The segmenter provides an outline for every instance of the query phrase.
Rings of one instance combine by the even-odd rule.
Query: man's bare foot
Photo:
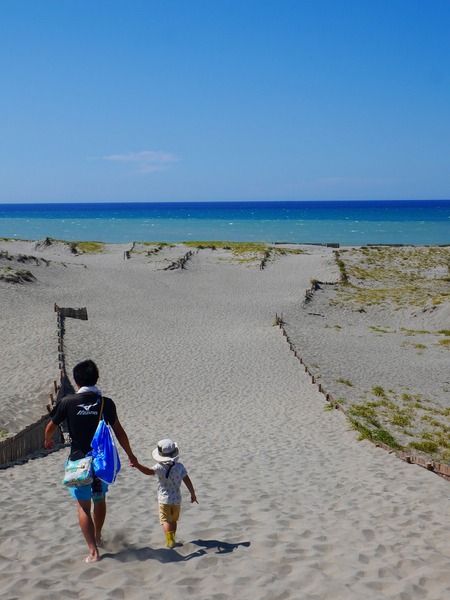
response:
[[[96,555],[90,555],[85,558],[85,562],[88,563],[98,562],[100,560],[100,556],[98,554]]]
[[[96,545],[99,547],[103,547],[104,541],[102,537],[101,537],[97,540],[96,541]]]

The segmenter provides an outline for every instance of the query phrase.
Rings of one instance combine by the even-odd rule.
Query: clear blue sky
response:
[[[432,199],[450,198],[450,0],[0,0],[0,202],[214,201],[223,200]]]

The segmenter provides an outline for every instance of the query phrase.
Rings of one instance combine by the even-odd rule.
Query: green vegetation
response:
[[[413,441],[409,443],[409,447],[412,449],[418,450],[427,454],[432,455],[432,456],[436,454],[440,446],[435,442],[431,440],[426,440],[421,441]]]
[[[346,283],[338,288],[336,304],[344,304],[361,311],[370,307],[390,302],[396,307],[412,306],[421,307],[436,306],[449,300],[450,294],[447,281],[450,258],[450,247],[392,247],[386,246],[354,249],[336,254],[336,259],[341,275],[341,281]]]
[[[203,242],[188,241],[183,243],[189,247],[194,247],[198,249],[227,250],[231,252],[234,260],[242,264],[260,262],[267,259],[270,252],[270,248],[266,243],[240,242],[221,242],[219,241]]]
[[[307,252],[303,249],[297,248],[285,248],[275,247],[277,246],[270,248],[276,253],[282,255],[292,254],[295,255],[305,254]]]
[[[185,246],[201,249],[210,249],[214,250],[219,249],[231,250],[236,255],[251,253],[259,253],[263,254],[269,248],[268,244],[256,242],[231,242],[211,241],[207,242],[193,241],[186,241],[188,242],[183,242]]]
[[[450,329],[433,330],[400,328],[376,325],[380,312],[376,307],[392,311],[402,311],[402,317],[408,318],[426,313],[450,301],[449,279],[450,247],[427,247],[371,246],[335,252],[335,257],[342,281],[333,288],[330,304],[345,309],[345,315],[351,310],[374,316],[368,319],[367,327],[379,336],[391,333],[398,334],[398,346],[406,345],[411,353],[435,352],[437,346],[450,350]],[[384,443],[394,449],[402,448],[416,454],[420,453],[439,462],[450,462],[450,407],[441,406],[449,403],[450,386],[442,384],[440,393],[447,394],[447,398],[433,399],[405,390],[396,391],[377,385],[362,393],[357,389],[358,383],[353,381],[352,396],[345,408],[353,427],[359,431],[360,437]],[[341,378],[337,382],[345,385],[346,381]],[[435,318],[441,314],[436,310]]]
[[[77,253],[81,253],[92,254],[99,253],[103,252],[104,248],[104,244],[100,242],[96,242],[92,241],[93,242],[69,242],[69,246],[74,254]]]
[[[401,327],[400,330],[401,331],[405,333],[405,335],[411,336],[414,335],[422,335],[431,334],[431,332],[426,330],[413,330]]]
[[[92,241],[72,241],[58,240],[50,237],[46,237],[45,239],[37,243],[35,247],[47,247],[52,245],[55,243],[65,244],[70,250],[73,254],[88,253],[98,253],[102,252],[104,247],[104,243],[100,242]]]
[[[386,398],[386,393],[382,387],[380,386],[377,386],[373,387],[372,391],[375,396]]]
[[[380,427],[371,428],[364,425],[356,419],[350,418],[351,427],[359,432],[359,440],[367,439],[375,443],[378,442],[385,444],[394,450],[403,450],[403,446],[386,430]]]
[[[404,448],[391,432],[389,432],[383,423],[404,427],[411,425],[411,417],[406,411],[402,411],[394,404],[383,400],[378,402],[368,402],[352,405],[348,410],[352,427],[360,432],[360,439],[369,439],[375,442],[381,442],[396,450],[400,450]],[[386,414],[389,414],[390,418],[386,419]],[[381,409],[387,407],[388,411]]]
[[[426,422],[432,426],[438,428],[440,428],[442,424],[440,424],[442,423],[430,415],[428,414],[426,414],[422,416],[422,421]]]
[[[139,244],[139,245],[146,246],[155,246],[161,248],[169,246],[170,248],[171,244],[164,242],[154,242],[146,241],[144,242],[135,242]]]
[[[359,431],[361,439],[369,439],[375,442],[383,442],[395,450],[404,449],[419,452],[439,462],[450,463],[450,407],[442,407],[420,396],[407,393],[397,394],[392,390],[386,391],[380,386],[375,386],[368,394],[368,399],[358,404],[351,405],[348,409],[349,418],[353,428]]]
[[[8,283],[18,283],[31,282],[35,280],[34,275],[28,270],[17,270],[10,267],[4,267],[0,269],[0,281],[4,281]]]
[[[303,249],[295,248],[281,248],[277,246],[271,245],[261,242],[239,242],[217,241],[188,241],[183,243],[188,247],[199,249],[226,250],[231,252],[234,260],[236,260],[240,263],[266,262],[271,256],[291,254],[301,254],[305,252]]]
[[[403,410],[399,408],[393,411],[390,419],[390,423],[395,426],[400,426],[405,428],[407,427],[411,427],[413,423],[413,414],[409,411]]]
[[[173,247],[173,245],[167,243],[159,242],[145,242],[134,242],[130,252],[134,254],[146,254],[148,257],[154,254],[158,254],[162,250],[167,247]]]
[[[369,326],[369,329],[371,329],[376,332],[383,333],[395,333],[395,329],[394,331],[389,331],[376,326]]]
[[[336,262],[340,272],[341,285],[347,285],[349,280],[348,274],[346,268],[345,262],[340,258],[341,253],[338,251],[334,251]]]
[[[345,385],[351,387],[354,385],[348,380],[340,377],[336,380],[337,382]]]

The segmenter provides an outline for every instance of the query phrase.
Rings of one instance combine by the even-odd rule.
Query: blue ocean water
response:
[[[166,203],[0,204],[0,237],[35,240],[47,237],[69,241],[100,241],[112,243],[126,243],[136,241],[160,242],[205,241],[252,241],[302,243],[338,243],[342,245],[385,244],[410,244],[419,245],[450,244],[450,200],[428,201],[345,201]]]

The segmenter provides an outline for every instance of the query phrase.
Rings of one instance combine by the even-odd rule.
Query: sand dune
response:
[[[101,562],[89,566],[82,562],[86,552],[73,503],[60,482],[67,449],[0,471],[2,519],[0,539],[0,592],[3,599],[126,599],[275,600],[294,599],[309,600],[414,599],[441,600],[450,596],[450,543],[444,517],[450,512],[449,483],[424,469],[404,463],[367,442],[359,442],[340,411],[325,411],[326,401],[301,368],[278,328],[272,326],[276,312],[293,318],[312,279],[334,281],[340,277],[331,249],[305,246],[305,253],[273,256],[263,271],[257,261],[241,263],[225,250],[201,250],[189,260],[184,270],[163,271],[164,266],[187,251],[181,244],[148,256],[147,248],[137,248],[126,261],[123,256],[126,246],[107,246],[103,254],[73,256],[53,247],[37,249],[29,242],[0,242],[0,250],[45,258],[49,264],[28,265],[37,282],[20,284],[0,283],[2,303],[2,426],[13,431],[42,413],[44,395],[57,370],[54,305],[88,308],[89,321],[66,320],[66,353],[68,368],[89,356],[99,364],[101,391],[113,397],[136,454],[144,464],[152,465],[151,451],[157,440],[168,435],[178,441],[182,458],[196,487],[199,505],[183,504],[178,538],[183,544],[173,550],[166,549],[157,516],[156,483],[125,465],[108,496],[109,507]],[[346,365],[352,357],[335,350]]]

